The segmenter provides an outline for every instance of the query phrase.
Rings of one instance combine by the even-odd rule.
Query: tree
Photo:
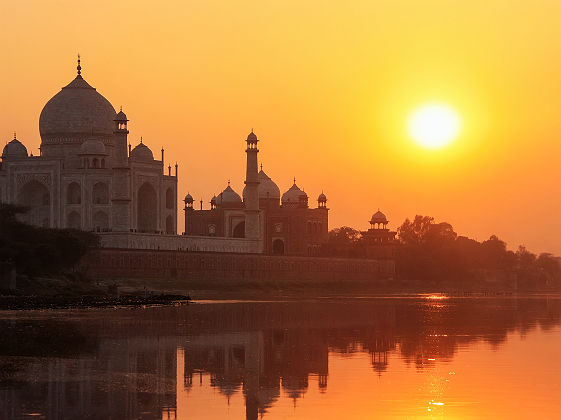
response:
[[[53,229],[36,227],[20,222],[17,217],[27,210],[22,207],[0,203],[0,262],[8,262],[15,265],[17,272],[29,275],[47,275],[56,274],[74,266],[87,251],[91,247],[99,246],[99,237],[93,233],[70,229]]]
[[[322,254],[326,256],[339,257],[350,257],[354,258],[359,257],[363,257],[364,253],[361,249],[363,233],[353,228],[344,226],[345,227],[336,228],[329,231],[327,242],[322,247]]]
[[[420,244],[423,240],[430,229],[434,222],[434,218],[425,216],[416,215],[413,221],[406,219],[402,225],[397,229],[399,241],[403,244],[408,245]]]
[[[557,260],[552,254],[548,253],[543,253],[538,256],[536,263],[539,267],[548,274],[552,276],[560,273],[561,268]]]

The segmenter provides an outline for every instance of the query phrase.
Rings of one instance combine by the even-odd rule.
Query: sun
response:
[[[421,146],[432,149],[439,149],[449,144],[456,139],[460,131],[461,123],[458,113],[452,108],[444,104],[436,103],[430,103],[422,106],[415,110],[411,115],[408,122],[408,130],[411,137]]]

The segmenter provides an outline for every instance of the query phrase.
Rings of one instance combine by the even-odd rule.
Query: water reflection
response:
[[[384,407],[391,407],[390,400],[411,401],[411,407],[399,407],[405,413],[418,413],[416,403],[431,417],[448,406],[442,396],[454,377],[454,359],[461,348],[475,355],[482,354],[481,345],[485,344],[490,351],[499,352],[511,333],[516,332],[523,337],[538,327],[545,347],[560,344],[561,300],[556,298],[498,299],[420,299],[348,299],[333,301],[234,303],[194,305],[183,307],[122,310],[101,310],[20,314],[4,313],[0,321],[3,338],[0,342],[0,419],[13,419],[30,416],[41,418],[160,419],[222,417],[254,419],[276,415],[312,418],[297,406],[305,396],[333,404],[332,413],[346,413],[347,418],[361,418],[356,410],[370,398],[384,396]],[[378,377],[385,381],[374,395],[362,396],[366,382]],[[423,391],[408,397],[400,392],[418,383],[421,377]],[[377,413],[388,418],[398,413],[386,411]],[[338,382],[334,390],[329,389],[332,381]],[[549,409],[561,408],[555,401]],[[508,364],[507,355],[501,360]]]

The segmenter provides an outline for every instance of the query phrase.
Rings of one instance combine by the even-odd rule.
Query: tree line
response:
[[[29,225],[19,220],[19,216],[26,212],[28,208],[7,204],[0,204],[0,264],[4,267],[15,267],[18,274],[24,274],[30,276],[53,275],[61,273],[72,268],[91,247],[99,246],[99,237],[93,233],[72,229],[59,229],[45,228]]]
[[[485,278],[490,280],[505,281],[516,279],[539,286],[561,283],[561,272],[559,263],[553,255],[546,253],[537,255],[529,251],[522,245],[515,251],[507,249],[507,244],[494,235],[482,242],[457,234],[451,224],[444,222],[436,223],[433,217],[417,215],[413,220],[406,219],[397,230],[397,237],[394,244],[395,250],[396,274],[402,279],[438,283],[443,281],[452,282],[461,282]],[[328,235],[328,239],[322,250],[324,256],[334,256],[356,258],[364,258],[367,254],[366,249],[369,245],[367,233],[348,227],[342,227],[331,230]]]

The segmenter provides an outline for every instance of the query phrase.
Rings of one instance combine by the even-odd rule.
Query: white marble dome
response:
[[[303,198],[307,199],[307,194],[303,191],[294,183],[289,190],[285,192],[282,196],[281,201],[284,204],[297,204],[300,202],[301,198]]]
[[[376,213],[374,213],[370,221],[371,224],[378,223],[388,223],[388,221],[385,215],[385,214],[378,210]]]
[[[126,115],[121,109],[119,112],[115,117],[114,121],[123,122],[127,122],[128,120]]]
[[[116,112],[111,103],[84,80],[80,74],[75,79],[47,102],[40,115],[39,128],[42,142],[50,144],[61,142],[65,138],[80,137],[93,134],[112,135],[115,127]]]
[[[217,196],[215,201],[217,205],[237,204],[242,202],[240,195],[233,190],[229,184],[224,191]]]
[[[95,138],[90,138],[80,145],[80,155],[107,155],[105,146],[101,141]]]
[[[280,199],[280,190],[276,183],[261,169],[258,175],[259,184],[258,189],[258,195],[260,199]],[[247,187],[244,187],[242,195],[245,201],[246,195],[246,191]]]
[[[142,143],[142,140],[136,147],[132,149],[130,156],[133,159],[137,161],[152,162],[154,159],[153,154],[149,147]]]
[[[15,138],[6,144],[3,150],[2,154],[2,158],[28,158],[28,153],[26,147],[18,140]]]

